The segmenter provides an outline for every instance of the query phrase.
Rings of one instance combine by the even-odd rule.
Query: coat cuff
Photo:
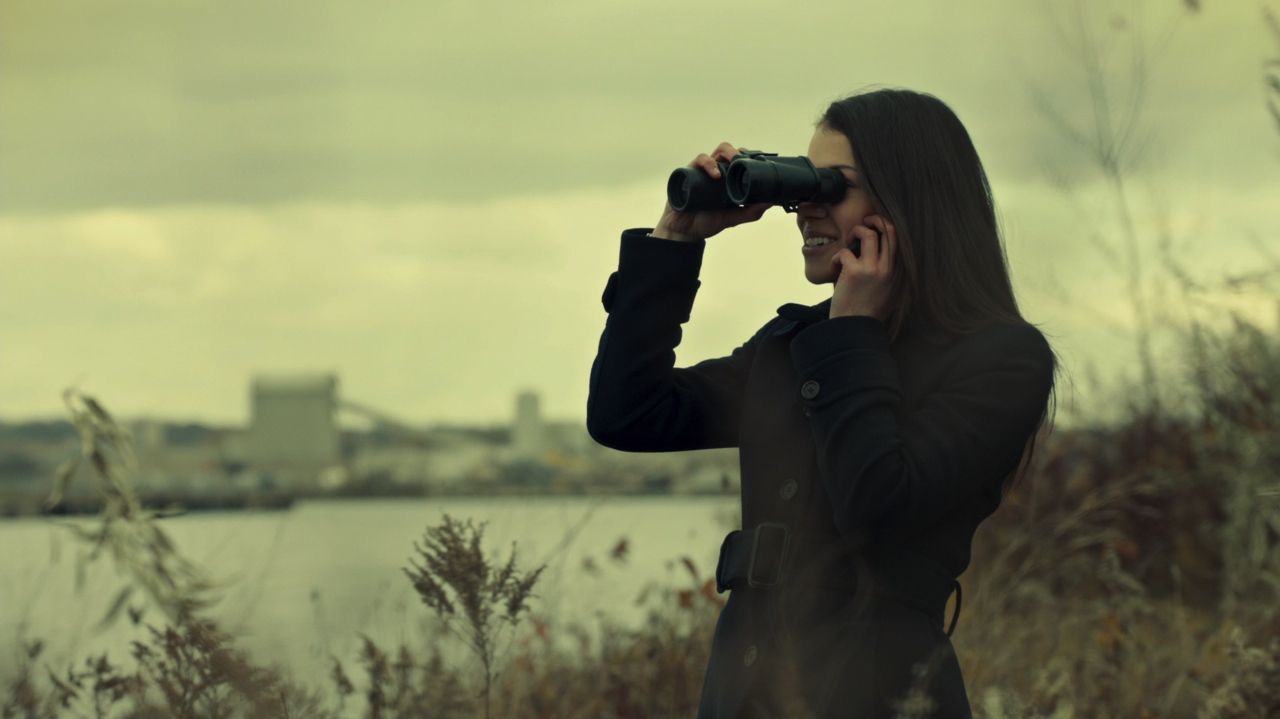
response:
[[[692,241],[678,241],[647,236],[654,228],[630,228],[623,231],[619,259],[619,270],[634,269],[641,271],[665,267],[667,271],[660,274],[675,278],[684,277],[696,278],[699,274],[706,243],[705,238]]]
[[[606,313],[639,309],[650,310],[661,307],[675,312],[680,322],[688,321],[695,295],[700,285],[699,277],[706,240],[688,242],[648,237],[651,228],[630,228],[622,232],[618,269],[610,275],[601,299]]]
[[[819,321],[799,332],[790,343],[790,352],[800,385],[800,396],[805,407],[817,411],[853,393],[870,388],[881,388],[897,393],[900,388],[897,365],[891,355],[888,329],[884,322],[872,316],[842,316]]]

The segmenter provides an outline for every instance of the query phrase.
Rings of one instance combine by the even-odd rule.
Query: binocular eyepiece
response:
[[[668,200],[673,210],[685,212],[690,211],[727,209],[765,202],[782,206],[786,212],[796,212],[800,202],[835,202],[843,198],[847,191],[847,179],[835,168],[817,168],[805,156],[780,156],[776,154],[745,149],[728,163],[717,162],[721,178],[713,178],[699,168],[682,167],[675,170],[669,178],[667,190]]]

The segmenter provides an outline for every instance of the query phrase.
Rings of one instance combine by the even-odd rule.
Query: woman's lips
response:
[[[838,239],[820,246],[810,247],[802,244],[802,254],[806,256],[814,256],[827,253],[835,249],[844,247],[845,243]]]

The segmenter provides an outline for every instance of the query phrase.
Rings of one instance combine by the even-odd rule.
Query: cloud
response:
[[[6,287],[0,359],[8,370],[0,379],[0,415],[55,415],[61,388],[80,377],[124,414],[160,414],[244,422],[249,378],[259,371],[338,371],[345,395],[414,420],[502,421],[512,416],[515,391],[530,386],[542,393],[548,416],[572,418],[583,415],[590,367],[606,317],[599,299],[609,273],[616,268],[620,230],[652,224],[661,212],[661,187],[652,181],[620,189],[593,189],[460,203],[294,203],[246,206],[196,205],[89,211],[59,216],[0,217],[0,286]],[[1049,186],[995,184],[1017,294],[1026,317],[1046,327],[1075,362],[1096,361],[1105,376],[1131,365],[1132,325],[1126,314],[1125,272],[1107,263],[1082,234],[1096,230],[1115,243],[1120,224],[1107,208],[1108,188],[1098,183],[1083,189],[1080,204],[1095,214],[1084,218]],[[829,296],[830,288],[804,282],[793,217],[774,208],[758,223],[731,229],[709,240],[692,317],[676,350],[679,367],[725,354],[762,325],[784,301],[815,303]],[[1256,265],[1257,252],[1246,238],[1280,233],[1269,210],[1274,185],[1245,195],[1226,193],[1195,207],[1175,207],[1167,221],[1188,267],[1201,279]],[[1158,270],[1152,246],[1157,216],[1136,192],[1134,210],[1150,273]],[[1272,304],[1239,296],[1230,300],[1261,321],[1270,321]]]
[[[585,408],[587,375],[604,320],[599,294],[616,262],[620,230],[657,221],[666,174],[722,141],[790,154],[803,152],[815,118],[830,100],[864,86],[905,86],[936,94],[954,108],[969,129],[993,183],[1024,313],[1057,329],[1068,352],[1115,369],[1127,362],[1122,278],[1090,241],[1122,238],[1112,194],[1089,157],[1033,110],[1027,83],[1043,88],[1077,127],[1093,117],[1078,61],[1057,45],[1045,7],[1024,3],[857,6],[833,1],[796,14],[732,3],[558,3],[554,6],[396,1],[369,8],[328,0],[301,6],[123,0],[108,9],[61,1],[14,0],[0,5],[0,265],[0,329],[0,415],[57,413],[60,388],[81,375],[126,411],[243,420],[248,378],[254,371],[337,370],[349,395],[416,420],[507,418],[517,388],[540,387],[548,414],[573,417]],[[1143,129],[1151,150],[1127,186],[1150,263],[1159,226],[1167,221],[1186,263],[1208,276],[1257,261],[1249,239],[1275,236],[1276,138],[1257,90],[1258,62],[1275,53],[1250,7],[1222,6],[1187,19],[1160,5],[1145,21],[1153,50]],[[709,241],[699,295],[677,356],[681,365],[727,353],[788,301],[818,302],[830,292],[802,280],[791,217],[774,210],[758,223]],[[1118,26],[1094,10],[1108,51],[1113,103],[1124,97],[1125,41],[1142,25],[1134,18]]]
[[[334,369],[361,399],[425,417],[449,413],[449,407],[500,415],[516,384],[546,382],[548,372],[587,361],[601,325],[599,298],[611,262],[616,263],[617,220],[630,214],[639,225],[650,213],[635,213],[634,207],[655,205],[653,188],[617,193],[584,192],[560,197],[534,196],[482,202],[389,205],[296,203],[270,206],[183,206],[0,218],[0,235],[15,240],[0,245],[0,282],[10,300],[4,312],[6,366],[26,370],[7,374],[0,386],[6,412],[53,411],[61,386],[87,373],[129,411],[189,411],[225,418],[241,414],[249,374],[265,370]],[[571,369],[553,381],[562,389],[581,380]]]
[[[827,101],[865,84],[903,85],[935,93],[951,104],[970,128],[992,174],[1025,181],[1059,173],[1072,184],[1089,180],[1090,160],[1032,108],[1027,83],[1040,87],[1076,125],[1092,118],[1078,60],[1058,47],[1047,8],[1011,0],[972,8],[953,5],[863,7],[829,1],[796,14],[732,3],[570,3],[547,6],[392,2],[370,9],[330,0],[299,6],[265,6],[241,0],[210,6],[125,0],[106,12],[70,3],[19,0],[0,7],[7,42],[0,44],[0,184],[0,212],[63,211],[98,207],[234,203],[463,201],[601,186],[626,187],[726,139],[802,153],[811,123]],[[1257,142],[1272,139],[1257,88],[1257,63],[1272,50],[1251,8],[1224,7],[1176,23],[1177,35],[1158,35],[1181,11],[1173,6],[1148,15],[1146,34],[1166,40],[1154,50],[1147,113],[1149,132],[1172,132],[1154,154],[1178,154],[1188,145],[1221,157],[1235,177],[1258,177]],[[1141,25],[1118,31],[1095,9],[1092,15],[1112,60],[1113,104],[1121,104],[1125,43]]]

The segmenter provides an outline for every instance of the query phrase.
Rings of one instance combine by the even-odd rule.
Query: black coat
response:
[[[717,571],[718,589],[732,590],[717,622],[698,719],[758,716],[891,717],[892,705],[918,682],[940,717],[968,717],[969,707],[961,671],[943,623],[945,602],[967,566],[974,529],[999,505],[1001,481],[1013,471],[1047,403],[1054,361],[1048,343],[1034,326],[996,324],[972,335],[954,336],[914,320],[891,343],[885,323],[867,316],[827,318],[830,300],[814,306],[789,303],[729,355],[674,369],[675,352],[697,291],[705,241],[683,242],[645,237],[649,228],[634,228],[622,234],[618,269],[609,276],[602,300],[608,316],[590,376],[586,427],[597,443],[623,451],[654,452],[740,447],[742,528],[726,537]],[[760,541],[754,579],[767,582],[775,568],[783,575],[772,587],[743,581],[753,539]]]

